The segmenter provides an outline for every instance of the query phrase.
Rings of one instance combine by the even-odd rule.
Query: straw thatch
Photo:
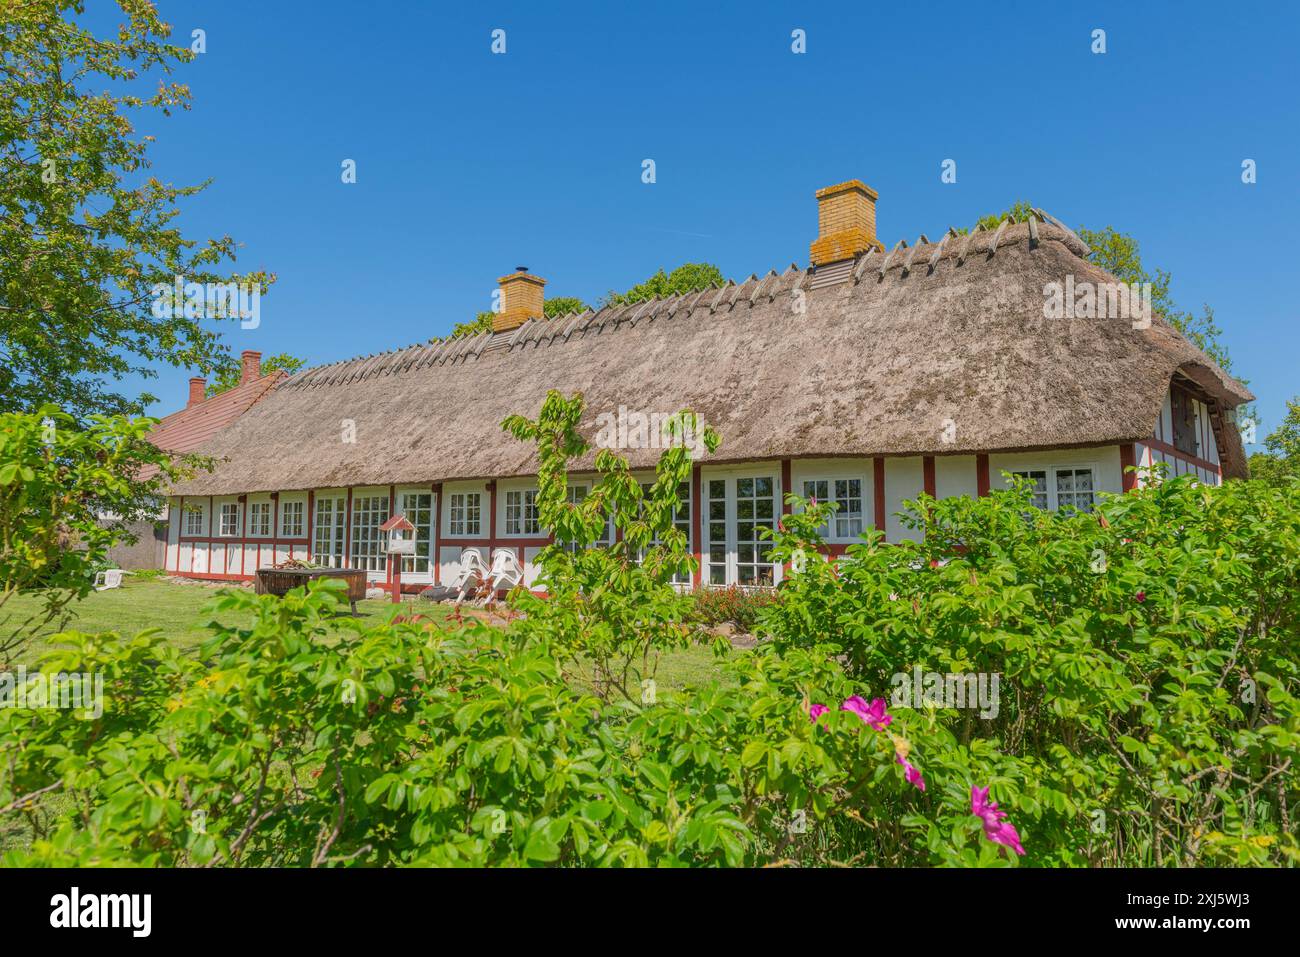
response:
[[[1087,251],[1072,234],[1053,225],[1020,225],[868,256],[824,286],[825,277],[795,268],[712,290],[527,324],[512,332],[416,346],[299,372],[200,450],[221,460],[216,470],[176,488],[179,494],[214,494],[529,475],[537,471],[533,451],[502,432],[499,422],[510,413],[535,415],[548,389],[585,393],[588,436],[596,435],[596,414],[619,408],[665,412],[691,407],[724,436],[714,462],[788,457],[944,454],[1071,447],[1138,441],[1151,436],[1172,376],[1178,369],[1198,384],[1218,412],[1252,399],[1250,393],[1157,316],[1149,329],[1135,330],[1127,319],[1044,319],[1044,283],[1115,280],[1080,257]],[[1240,443],[1223,449],[1225,473],[1232,474]],[[632,465],[652,464],[658,451],[631,451]],[[355,421],[356,443],[342,442],[343,420]]]

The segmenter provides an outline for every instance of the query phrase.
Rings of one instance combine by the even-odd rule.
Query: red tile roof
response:
[[[283,370],[277,370],[164,417],[149,433],[148,440],[159,449],[181,453],[194,451],[215,434],[230,425],[245,412],[268,395],[276,384],[288,375]],[[157,468],[147,467],[139,477],[146,479],[157,473]]]

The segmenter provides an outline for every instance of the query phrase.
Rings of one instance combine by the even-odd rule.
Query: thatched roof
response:
[[[532,449],[504,433],[498,423],[511,412],[535,416],[548,389],[586,395],[588,436],[596,436],[596,415],[619,408],[668,413],[690,407],[724,437],[714,462],[788,457],[947,454],[1097,445],[1151,437],[1171,376],[1181,369],[1224,409],[1254,397],[1158,316],[1148,329],[1135,330],[1129,320],[1043,318],[1045,283],[1115,280],[1082,258],[1087,250],[1071,232],[1047,224],[1021,225],[882,253],[815,274],[797,267],[698,293],[528,323],[513,331],[413,347],[306,370],[291,377],[199,451],[222,459],[216,470],[176,488],[180,494],[213,494],[530,475],[537,471]],[[651,465],[658,451],[631,451],[632,465]],[[343,419],[356,422],[355,444],[340,441]],[[795,311],[796,289],[803,293],[806,311]]]

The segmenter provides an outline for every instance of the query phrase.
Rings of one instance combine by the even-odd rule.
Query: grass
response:
[[[58,632],[75,630],[87,633],[117,632],[124,635],[133,635],[148,628],[159,628],[179,649],[195,649],[211,635],[204,625],[212,618],[202,613],[203,606],[217,594],[218,588],[202,584],[177,584],[154,579],[134,580],[128,576],[120,588],[92,593],[82,600],[72,602],[61,617],[47,624],[25,648],[15,663],[31,665],[51,647],[50,638]],[[20,594],[10,599],[0,611],[0,641],[13,634],[24,621],[41,611],[44,602],[35,594]],[[364,600],[358,603],[358,617],[380,622],[393,606],[387,600]],[[436,619],[448,613],[447,606],[420,603],[419,612],[429,618]],[[233,617],[225,623],[241,624]]]
[[[157,628],[180,649],[195,651],[210,634],[205,625],[211,618],[203,614],[203,607],[220,589],[202,584],[180,584],[153,579],[134,579],[128,575],[122,587],[94,593],[69,605],[63,617],[47,625],[24,649],[13,664],[33,665],[51,646],[51,637],[60,631],[76,630],[88,633],[115,632],[129,636],[149,628]],[[655,677],[658,688],[665,691],[679,690],[720,677],[719,663],[709,645],[698,645],[662,655]],[[0,644],[23,622],[43,608],[37,595],[16,595],[0,609]],[[394,607],[388,600],[365,600],[358,603],[358,615],[362,619],[379,623]],[[404,612],[413,610],[434,621],[449,614],[451,606],[422,602],[404,604]],[[233,618],[223,622],[236,625],[242,623]]]

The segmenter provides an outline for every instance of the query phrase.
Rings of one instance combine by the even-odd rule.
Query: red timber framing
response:
[[[923,467],[923,485],[925,494],[933,498],[937,498],[936,469],[935,457],[931,456],[924,456],[922,461]]]
[[[977,484],[977,496],[981,497],[989,495],[990,490],[990,466],[988,454],[977,454],[976,458]]]
[[[306,535],[306,556],[309,563],[312,559],[314,545],[313,536],[314,508],[314,491],[309,491],[307,498]]]
[[[440,558],[438,551],[441,545],[442,514],[443,506],[442,483],[434,483],[431,487],[431,491],[434,497],[434,504],[433,531],[431,535],[430,550],[430,560],[432,564],[432,572],[434,585],[440,584]]]
[[[1135,446],[1133,442],[1120,445],[1120,464],[1122,476],[1122,488],[1125,493],[1135,490],[1137,486],[1137,473],[1130,470],[1137,465]]]
[[[886,506],[885,485],[885,462],[883,458],[878,457],[874,459],[874,495],[873,508],[875,527],[883,534],[886,530],[886,521],[885,510]]]
[[[1197,466],[1221,477],[1222,473],[1221,466],[1210,461],[1184,452],[1165,442],[1154,438],[1148,438],[1141,443],[1149,448],[1162,453],[1169,458],[1176,459],[1186,464]],[[1127,447],[1132,448],[1131,444]]]

